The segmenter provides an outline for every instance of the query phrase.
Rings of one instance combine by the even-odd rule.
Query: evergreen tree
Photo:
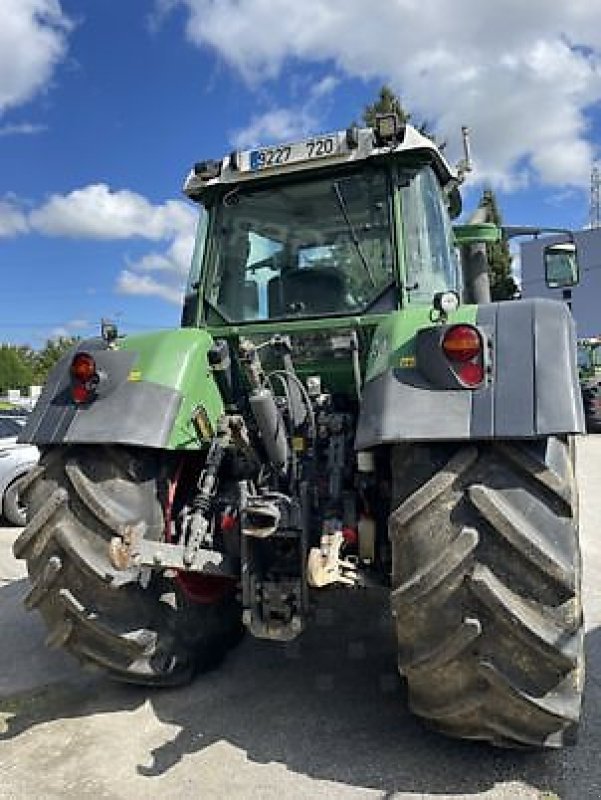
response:
[[[518,287],[511,273],[512,258],[507,240],[503,239],[501,241],[487,244],[487,252],[488,258],[492,300],[496,301],[513,299],[518,294]],[[491,188],[486,188],[483,193],[480,205],[487,208],[489,221],[494,223],[498,226],[502,226],[502,216],[494,193]]]
[[[394,113],[402,123],[411,122],[412,117],[411,113],[405,110],[403,106],[400,97],[386,84],[380,87],[378,98],[373,103],[365,105],[362,116],[363,122],[367,127],[374,127],[376,115]],[[441,151],[446,146],[446,142],[438,142],[428,123],[424,121],[414,126],[421,134],[431,139]]]
[[[367,104],[364,109],[362,116],[364,124],[369,127],[374,127],[376,116],[382,114],[394,113],[401,122],[408,122],[410,118],[410,114],[403,109],[400,99],[392,90],[389,86],[383,85],[380,89],[378,99],[371,104]]]
[[[519,289],[511,273],[512,258],[508,244],[505,240],[487,245],[491,286],[491,293],[493,301],[512,299],[518,294]],[[365,124],[372,127],[375,123],[376,116],[380,114],[395,113],[401,122],[411,122],[411,113],[404,108],[400,99],[388,85],[384,84],[380,89],[377,99],[373,103],[365,105],[362,117]],[[488,208],[488,220],[502,226],[502,216],[494,193],[491,188],[487,188],[483,193],[480,206]],[[444,149],[445,143],[438,142],[425,121],[417,126],[418,130],[433,141],[440,150]]]

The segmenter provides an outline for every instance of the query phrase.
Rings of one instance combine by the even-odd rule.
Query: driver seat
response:
[[[316,313],[330,313],[343,310],[345,305],[345,298],[346,288],[344,276],[334,267],[322,267],[320,268],[306,268],[284,272],[281,276],[275,277],[270,280],[268,285],[269,317],[283,316],[296,311],[307,314]]]

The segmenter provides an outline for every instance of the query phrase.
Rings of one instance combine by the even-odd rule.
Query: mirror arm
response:
[[[532,236],[537,237],[543,234],[562,234],[566,236],[570,242],[575,242],[573,231],[565,228],[545,227],[523,226],[502,226],[501,229],[505,238],[509,239],[518,236]]]

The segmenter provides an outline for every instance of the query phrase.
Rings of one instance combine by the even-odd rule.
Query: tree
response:
[[[503,240],[499,242],[487,244],[492,301],[512,299],[517,295],[519,289],[511,273],[512,258],[507,241]],[[377,98],[374,102],[365,106],[362,117],[365,124],[373,127],[377,115],[391,113],[395,113],[401,122],[410,122],[412,114],[405,110],[400,99],[388,85],[382,85]],[[489,186],[484,191],[479,206],[487,208],[489,221],[493,222],[498,226],[502,226],[502,217],[495,194]],[[439,149],[444,149],[444,143],[439,143],[425,121],[418,126],[418,130],[433,141]]]
[[[411,115],[403,109],[400,99],[387,84],[380,87],[378,99],[372,103],[365,106],[362,116],[364,122],[366,126],[370,127],[374,126],[377,115],[382,114],[394,113],[401,122],[408,122]]]
[[[28,364],[23,355],[22,349],[5,343],[0,346],[0,393],[5,393],[10,389],[21,389],[25,388],[33,383],[34,373],[31,364]]]
[[[364,124],[369,127],[374,126],[377,115],[394,113],[401,123],[410,122],[412,118],[412,114],[404,109],[400,98],[388,85],[384,84],[380,88],[378,97],[373,103],[365,105],[362,116]],[[431,139],[441,151],[446,146],[446,142],[438,142],[427,121],[423,121],[415,126],[421,134]]]
[[[45,347],[41,350],[34,354],[34,374],[37,382],[41,384],[45,383],[49,373],[62,356],[79,341],[79,337],[58,337],[60,338],[47,340]]]
[[[513,299],[518,292],[518,287],[511,273],[512,258],[507,241],[503,238],[501,241],[487,244],[487,249],[492,301]],[[479,206],[487,208],[489,221],[498,226],[502,226],[502,216],[493,190],[489,187],[484,190]]]
[[[54,340],[48,340],[44,348],[39,351],[35,351],[30,347],[25,345],[17,346],[6,344],[0,344],[0,394],[4,394],[8,389],[26,389],[32,385],[41,385],[45,383],[49,373],[57,362],[79,339],[78,337],[61,337]]]

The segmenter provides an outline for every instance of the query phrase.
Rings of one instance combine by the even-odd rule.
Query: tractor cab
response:
[[[362,317],[388,313],[408,304],[431,305],[436,293],[461,290],[449,210],[459,212],[456,176],[430,140],[408,126],[396,129],[382,125],[379,129],[352,129],[277,147],[233,153],[221,162],[203,162],[197,164],[185,183],[185,194],[204,205],[186,296],[183,324],[215,326],[337,317]]]
[[[582,382],[601,376],[601,337],[591,337],[578,340],[578,365],[580,378]]]

